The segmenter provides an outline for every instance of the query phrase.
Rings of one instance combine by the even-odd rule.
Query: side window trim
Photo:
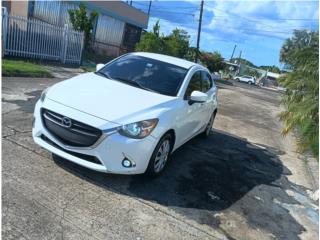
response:
[[[188,100],[187,92],[190,85],[192,79],[196,74],[200,74],[200,87],[202,91],[202,76],[201,71],[203,70],[195,70],[195,71],[190,78],[190,79],[187,86],[186,90],[185,90],[183,99],[186,100]]]
[[[201,88],[202,92],[204,92],[203,89],[203,82],[205,77],[208,77],[210,84],[210,86],[209,91],[214,85],[213,80],[211,77],[211,76],[207,71],[201,70]],[[208,90],[206,91],[207,93],[208,91]]]

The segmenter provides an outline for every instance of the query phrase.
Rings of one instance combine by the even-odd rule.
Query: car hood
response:
[[[123,123],[123,121],[126,117],[141,114],[143,115],[147,112],[152,110],[159,105],[162,106],[169,102],[177,99],[177,97],[168,96],[152,92],[100,76],[93,73],[86,73],[67,80],[63,81],[52,86],[47,93],[47,98],[64,105],[106,120],[117,123]]]

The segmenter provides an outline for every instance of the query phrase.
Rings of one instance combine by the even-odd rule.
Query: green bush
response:
[[[280,61],[290,65],[294,70],[279,80],[280,84],[287,89],[286,93],[282,100],[283,104],[286,106],[286,110],[280,114],[280,118],[285,124],[284,128],[282,132],[284,135],[297,128],[300,136],[299,145],[301,150],[304,151],[308,149],[311,149],[314,155],[319,159],[319,108],[318,104],[319,100],[319,33],[314,31],[313,32],[302,30],[304,31],[295,31],[293,37],[285,41],[280,53]]]

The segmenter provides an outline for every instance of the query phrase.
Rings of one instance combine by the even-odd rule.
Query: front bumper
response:
[[[107,129],[113,129],[118,126],[118,125],[76,110],[53,101],[46,98],[44,102],[38,101],[35,107],[33,128],[32,133],[34,141],[40,146],[57,155],[68,160],[87,168],[97,171],[109,173],[126,174],[137,174],[144,173],[147,167],[153,151],[157,143],[157,139],[152,136],[151,135],[143,139],[130,139],[119,134],[115,131],[108,133]],[[91,147],[72,147],[65,145],[53,136],[43,125],[41,115],[41,107],[51,110],[92,126],[103,130],[104,134],[98,144],[95,144]],[[126,158],[135,163],[134,166],[126,168],[122,165],[122,161]],[[91,158],[95,158],[99,161],[90,161]]]

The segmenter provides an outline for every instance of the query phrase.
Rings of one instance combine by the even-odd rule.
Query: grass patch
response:
[[[9,77],[52,77],[48,70],[46,70],[43,66],[36,64],[19,60],[10,60],[2,59],[2,76]]]

